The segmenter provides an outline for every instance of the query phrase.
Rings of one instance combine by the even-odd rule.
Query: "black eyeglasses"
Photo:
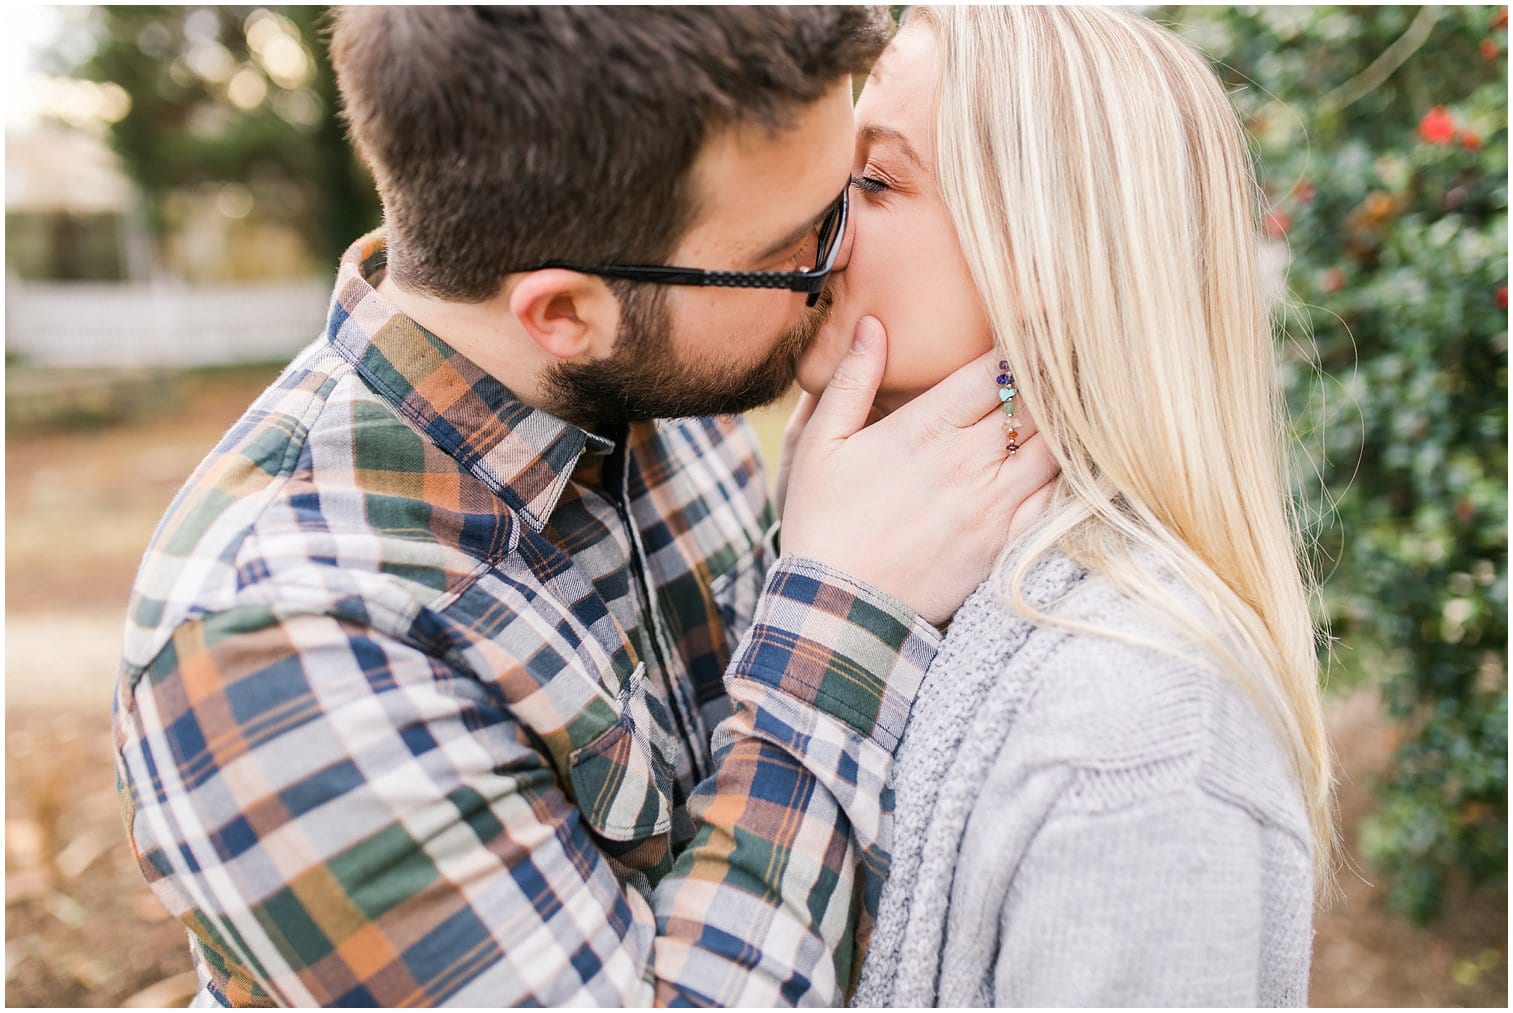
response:
[[[849,207],[849,184],[819,224],[816,262],[813,268],[789,272],[718,271],[670,266],[630,265],[589,266],[562,260],[548,260],[510,273],[548,269],[565,269],[598,276],[668,285],[674,285],[780,289],[807,294],[806,306],[814,307],[839,255],[847,226]]]

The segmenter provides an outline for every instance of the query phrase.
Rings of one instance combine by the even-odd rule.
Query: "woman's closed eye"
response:
[[[854,177],[851,178],[851,185],[866,194],[880,194],[890,189],[889,184],[882,180],[875,177],[868,176]]]

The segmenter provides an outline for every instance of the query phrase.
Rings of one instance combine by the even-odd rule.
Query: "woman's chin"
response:
[[[828,384],[830,377],[819,378],[806,375],[801,369],[795,379],[800,390],[817,398],[822,396]]]
[[[828,327],[796,363],[795,378],[801,389],[816,396],[822,394],[846,354],[850,343],[836,342]]]

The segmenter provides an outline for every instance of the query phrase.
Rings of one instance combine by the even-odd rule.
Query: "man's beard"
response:
[[[690,362],[676,356],[664,291],[641,291],[622,294],[622,322],[611,357],[586,363],[558,363],[545,376],[545,393],[550,411],[592,433],[619,433],[629,422],[733,414],[766,405],[780,398],[794,382],[797,361],[825,323],[832,301],[828,289],[801,321],[782,335],[771,352],[756,366],[743,371],[719,364],[720,336],[709,336],[708,355]]]

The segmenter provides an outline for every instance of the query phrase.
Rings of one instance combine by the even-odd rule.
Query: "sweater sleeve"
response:
[[[1057,806],[1034,836],[1015,874],[1002,910],[993,997],[996,1005],[1148,1006],[1255,1006],[1258,1001],[1262,954],[1263,828],[1249,812],[1192,785],[1120,806],[1081,811],[1075,804]]]

